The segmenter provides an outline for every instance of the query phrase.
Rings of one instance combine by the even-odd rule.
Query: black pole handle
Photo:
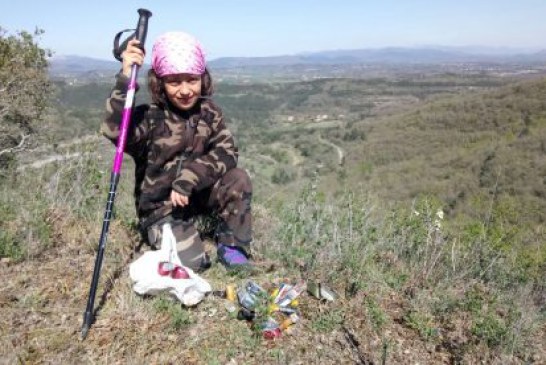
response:
[[[126,29],[121,31],[117,33],[114,39],[113,55],[118,61],[122,62],[122,58],[121,55],[127,47],[128,43],[131,39],[136,39],[140,41],[140,48],[144,51],[144,45],[146,40],[148,28],[148,21],[152,14],[149,10],[140,8],[142,9],[138,9],[139,17],[136,29],[128,38],[123,41],[121,45],[119,44],[122,34],[129,31],[131,31],[134,29]]]
[[[144,45],[146,40],[148,28],[148,21],[152,14],[149,10],[140,8],[142,9],[138,9],[139,16],[140,16],[137,24],[136,33],[136,39],[140,41],[141,46],[144,50]]]

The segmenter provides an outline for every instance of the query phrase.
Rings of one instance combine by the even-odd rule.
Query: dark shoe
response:
[[[196,271],[197,273],[201,273],[205,271],[210,268],[212,264],[211,261],[210,256],[205,252],[201,260],[200,266]]]
[[[222,263],[226,268],[231,268],[249,266],[249,259],[247,254],[244,249],[236,246],[230,246],[222,244],[218,244],[217,253],[218,261]]]

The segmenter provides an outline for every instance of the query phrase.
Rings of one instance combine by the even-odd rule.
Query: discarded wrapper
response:
[[[323,284],[319,282],[308,281],[307,285],[307,289],[310,294],[314,297],[318,299],[323,299],[329,301],[333,301],[335,300],[337,296],[334,291]]]
[[[270,317],[265,321],[264,321],[260,326],[262,330],[263,337],[267,339],[273,339],[281,336],[281,328],[279,327],[279,323],[274,319]]]
[[[336,298],[336,294],[329,288],[321,285],[320,292],[322,298],[328,301],[334,301]]]
[[[226,310],[230,313],[234,313],[237,309],[237,308],[236,304],[231,301],[225,301],[224,306]]]
[[[306,283],[303,281],[301,281],[293,286],[286,284],[281,284],[279,292],[275,298],[274,303],[282,307],[287,306],[306,289]]]

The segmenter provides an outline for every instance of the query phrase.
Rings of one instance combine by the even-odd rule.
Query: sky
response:
[[[40,45],[53,51],[55,56],[74,55],[103,59],[112,59],[112,45],[115,34],[122,29],[135,28],[138,18],[137,8],[146,8],[154,14],[150,19],[147,46],[150,50],[155,38],[166,31],[185,31],[197,37],[204,46],[208,59],[223,57],[256,57],[328,50],[397,47],[420,47],[433,45],[507,47],[530,51],[546,49],[546,0],[295,0],[210,0],[206,1],[166,0],[90,0],[86,1],[62,0],[0,0],[0,27],[11,33],[22,30],[32,31],[37,27],[46,31],[39,39]]]

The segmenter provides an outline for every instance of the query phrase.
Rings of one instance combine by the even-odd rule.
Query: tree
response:
[[[28,140],[43,115],[50,92],[50,85],[47,73],[48,64],[47,59],[50,55],[50,51],[39,47],[36,41],[37,37],[44,33],[39,28],[32,33],[21,31],[14,35],[9,35],[6,30],[0,27],[0,169],[5,168],[14,158],[15,153],[24,149],[28,144]]]

